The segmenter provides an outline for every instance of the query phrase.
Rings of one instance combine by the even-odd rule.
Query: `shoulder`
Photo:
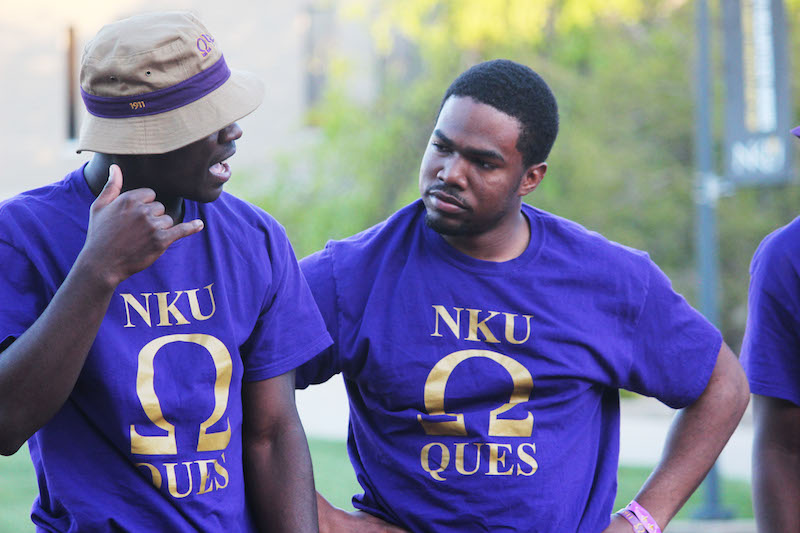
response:
[[[224,237],[229,244],[244,249],[254,249],[257,244],[266,244],[270,247],[276,244],[281,245],[288,243],[288,238],[284,227],[271,215],[259,207],[247,201],[227,193],[223,193],[216,201],[205,204],[199,204],[198,209],[209,230]]]
[[[282,232],[283,228],[275,218],[261,208],[247,201],[224,191],[221,196],[215,201],[204,205],[204,209],[211,215],[218,217],[224,217],[223,222],[232,225],[243,225],[247,228],[259,228],[276,229]]]
[[[65,221],[81,223],[84,219],[88,221],[88,207],[92,202],[78,191],[79,185],[76,181],[79,176],[82,180],[82,169],[78,169],[59,181],[45,186],[27,191],[0,202],[0,239],[9,240],[20,232],[28,235],[39,230],[48,231],[48,227],[64,230]]]
[[[424,208],[422,202],[418,200],[394,213],[387,219],[361,232],[341,240],[332,240],[327,243],[324,252],[332,259],[339,261],[345,261],[354,265],[361,263],[373,261],[388,253],[397,254],[402,253],[409,244],[411,235],[416,232],[422,220]]]
[[[645,251],[639,250],[611,240],[599,233],[588,229],[579,223],[527,205],[523,203],[525,212],[532,220],[536,220],[542,224],[545,241],[545,246],[547,253],[566,260],[570,258],[580,264],[582,269],[589,269],[601,272],[607,272],[611,268],[628,270],[632,269],[637,270],[648,267],[653,263]]]
[[[0,202],[0,218],[6,219],[13,216],[22,215],[26,213],[35,213],[48,209],[54,204],[56,204],[66,196],[70,192],[71,186],[72,176],[71,174],[62,180],[45,186],[20,193],[10,198]]]
[[[800,258],[800,216],[788,224],[775,230],[764,238],[756,249],[751,266],[751,272],[761,267],[776,267],[794,265]]]
[[[385,220],[363,231],[344,239],[329,241],[322,250],[303,258],[300,262],[301,269],[313,291],[318,291],[320,287],[328,287],[335,281],[348,294],[367,291],[377,278],[379,272],[386,272],[385,268],[396,268],[403,261],[391,259],[404,259],[408,256],[414,233],[418,230],[424,208],[420,200],[399,210]]]
[[[281,278],[296,267],[297,260],[285,229],[275,218],[259,207],[227,193],[223,193],[215,202],[197,205],[197,213],[204,222],[205,245],[214,250],[214,255],[224,258],[232,268],[242,269],[241,274],[248,273],[257,276],[263,276],[265,285],[271,285],[270,279]]]

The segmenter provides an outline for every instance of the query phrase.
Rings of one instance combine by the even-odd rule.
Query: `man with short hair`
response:
[[[307,442],[294,405],[294,369],[331,343],[282,227],[264,211],[221,191],[232,174],[228,161],[242,132],[236,121],[256,109],[263,98],[263,85],[250,74],[230,70],[214,37],[192,14],[175,12],[140,15],[105,26],[87,46],[81,63],[81,89],[88,113],[83,123],[78,149],[96,152],[90,162],[58,182],[0,203],[0,389],[0,452],[9,456],[27,441],[41,490],[32,508],[32,520],[40,531],[317,531],[313,478]]]
[[[646,254],[612,242],[569,221],[522,203],[543,179],[558,126],[557,103],[546,83],[529,68],[503,59],[475,65],[457,78],[446,92],[419,172],[420,199],[371,229],[334,243],[300,262],[335,344],[297,371],[298,386],[322,382],[341,372],[350,401],[348,451],[363,493],[354,497],[355,513],[344,513],[318,497],[321,530],[339,531],[396,526],[415,531],[631,532],[665,527],[705,476],[739,421],[749,398],[742,369],[717,330],[673,291],[669,281]],[[660,462],[631,505],[612,517],[619,453],[619,388],[655,397],[679,411]]]
[[[759,532],[768,533],[795,531],[800,527],[800,388],[800,290],[798,283],[800,268],[800,218],[796,218],[792,222],[772,232],[760,243],[751,261],[747,325],[742,348],[742,363],[748,377],[753,397],[754,440],[752,469],[753,481],[752,487],[754,512]],[[800,137],[800,126],[791,130],[794,135]]]

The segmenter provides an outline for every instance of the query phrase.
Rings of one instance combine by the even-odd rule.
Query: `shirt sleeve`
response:
[[[253,333],[245,345],[243,353],[250,354],[245,362],[244,381],[251,382],[275,377],[294,369],[330,345],[331,340],[288,239],[281,227],[279,231],[273,231],[269,244],[271,275],[271,285],[264,308],[257,322]]]
[[[0,278],[0,316],[0,349],[4,349],[27,330],[43,312],[49,301],[44,284],[37,270],[29,258],[7,242],[0,240],[0,264],[4,270]]]
[[[338,361],[338,311],[335,279],[333,273],[333,252],[330,243],[326,248],[302,260],[300,264],[329,332],[335,343],[296,370],[296,388],[305,388],[311,384],[323,383],[341,371]]]
[[[748,299],[748,318],[742,350],[741,361],[750,382],[751,392],[761,395],[775,397],[800,405],[800,316],[798,312],[798,273],[789,256],[774,246],[763,246],[755,253],[751,266],[751,276]]]
[[[668,278],[654,263],[650,262],[650,272],[644,304],[634,328],[631,365],[623,388],[648,396],[655,397],[672,408],[682,408],[694,402],[706,388],[717,359],[722,343],[722,337],[719,331],[711,324],[680,295],[674,291]]]

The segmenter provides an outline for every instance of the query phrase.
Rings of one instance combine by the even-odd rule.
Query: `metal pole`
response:
[[[720,193],[721,186],[719,177],[713,173],[713,141],[711,129],[711,114],[713,103],[711,88],[712,77],[709,15],[707,0],[696,0],[696,15],[697,51],[695,78],[696,86],[695,125],[696,190],[695,198],[697,211],[696,246],[698,262],[700,310],[710,322],[719,327],[718,304],[718,245],[716,225],[716,208]],[[718,468],[714,465],[703,483],[704,502],[694,514],[695,518],[708,519],[725,519],[734,516],[731,511],[722,507],[720,502],[719,479]]]
[[[67,79],[67,139],[71,140],[77,138],[77,120],[75,107],[76,103],[76,89],[78,82],[75,70],[76,37],[74,26],[69,26],[67,36],[68,40],[66,61]]]

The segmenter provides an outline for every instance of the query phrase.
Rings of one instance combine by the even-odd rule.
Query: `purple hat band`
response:
[[[792,134],[798,137],[800,137],[800,126],[793,128],[791,131]]]
[[[148,93],[130,96],[112,97],[105,97],[88,94],[81,87],[81,95],[88,112],[95,116],[105,118],[126,118],[158,114],[179,108],[197,100],[210,93],[227,81],[231,72],[222,56],[216,63],[207,69],[173,86]]]

